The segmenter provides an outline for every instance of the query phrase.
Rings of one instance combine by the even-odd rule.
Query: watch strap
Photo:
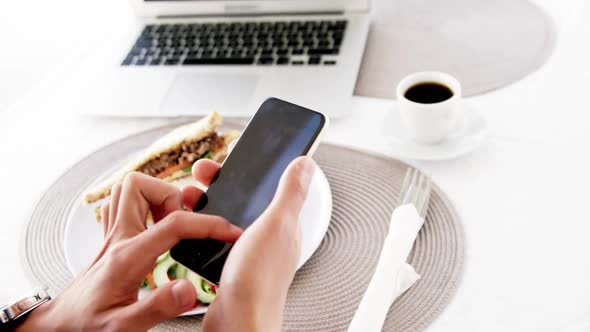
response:
[[[45,289],[41,288],[36,291],[31,295],[23,298],[11,304],[6,305],[0,308],[0,328],[3,332],[5,327],[12,325],[21,318],[30,312],[44,303],[48,302],[51,298]]]
[[[0,332],[12,332],[16,330],[18,326],[22,324],[30,312],[29,312],[20,316],[18,319],[6,322],[7,323],[0,323]]]

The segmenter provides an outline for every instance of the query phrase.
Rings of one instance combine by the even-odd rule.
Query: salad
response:
[[[216,297],[216,286],[208,282],[197,274],[189,270],[172,259],[168,250],[167,252],[158,257],[154,269],[147,275],[142,284],[142,288],[148,288],[155,289],[177,279],[187,279],[192,283],[196,290],[198,302],[205,305],[211,304]]]

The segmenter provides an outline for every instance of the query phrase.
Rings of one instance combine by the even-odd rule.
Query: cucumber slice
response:
[[[170,254],[168,250],[167,252],[164,253],[157,258],[156,264],[158,264],[162,262],[167,258],[168,258]]]
[[[188,270],[187,268],[179,264],[178,263],[175,270],[176,278],[177,279],[179,279],[186,278],[186,277]]]
[[[204,291],[209,294],[215,294],[212,289],[210,284],[203,279],[201,283]]]
[[[156,267],[153,271],[153,280],[156,286],[157,287],[161,287],[166,284],[170,282],[168,275],[168,270],[174,267],[175,269],[177,263],[169,256],[156,266]]]
[[[205,280],[195,273],[189,270],[186,278],[192,283],[195,288],[197,292],[197,299],[202,303],[206,304],[210,304],[216,298],[216,294],[212,292],[210,287]],[[204,289],[203,284],[207,284],[209,292]]]

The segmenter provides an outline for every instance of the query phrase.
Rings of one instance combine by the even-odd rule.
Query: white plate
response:
[[[66,261],[71,272],[76,276],[94,259],[103,243],[102,226],[95,221],[94,206],[88,206],[76,203],[72,208],[66,226],[64,245]],[[330,188],[326,177],[319,167],[314,176],[309,190],[309,194],[300,216],[300,222],[302,234],[301,256],[298,265],[298,269],[308,260],[319,246],[328,228],[330,222],[332,209],[332,200]],[[199,306],[181,315],[192,315],[206,313],[208,306],[199,305]],[[140,293],[140,299],[151,291],[142,289]],[[183,180],[179,185],[186,185],[192,181]]]
[[[397,107],[391,110],[389,114],[385,117],[384,127],[382,133],[385,137],[383,144],[388,144],[388,150],[402,158],[420,160],[443,160],[456,158],[474,150],[484,142],[487,136],[487,128],[485,119],[479,110],[466,104],[462,104],[459,114],[459,118],[452,134],[441,142],[437,144],[428,145],[415,142],[410,137],[402,123],[399,112]]]

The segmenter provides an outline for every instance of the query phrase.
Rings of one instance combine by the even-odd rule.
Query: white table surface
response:
[[[466,263],[462,282],[454,299],[428,331],[590,331],[590,96],[590,4],[586,0],[544,1],[538,2],[555,20],[559,36],[556,51],[545,66],[526,78],[503,89],[467,100],[485,114],[489,124],[490,137],[486,144],[471,154],[450,161],[413,163],[429,173],[453,201],[463,221],[466,239]],[[30,289],[22,268],[18,250],[25,222],[35,202],[49,185],[72,164],[92,151],[112,141],[138,131],[164,124],[170,120],[156,119],[146,120],[79,117],[44,105],[42,96],[58,88],[43,83],[64,65],[65,54],[78,51],[105,29],[125,23],[133,15],[124,0],[87,1],[59,0],[51,1],[33,0],[0,2],[0,163],[0,259],[2,266],[0,276],[0,303],[20,295]],[[394,105],[393,101],[354,97],[351,116],[333,123],[326,140],[396,156],[384,142],[389,125],[383,122]]]

